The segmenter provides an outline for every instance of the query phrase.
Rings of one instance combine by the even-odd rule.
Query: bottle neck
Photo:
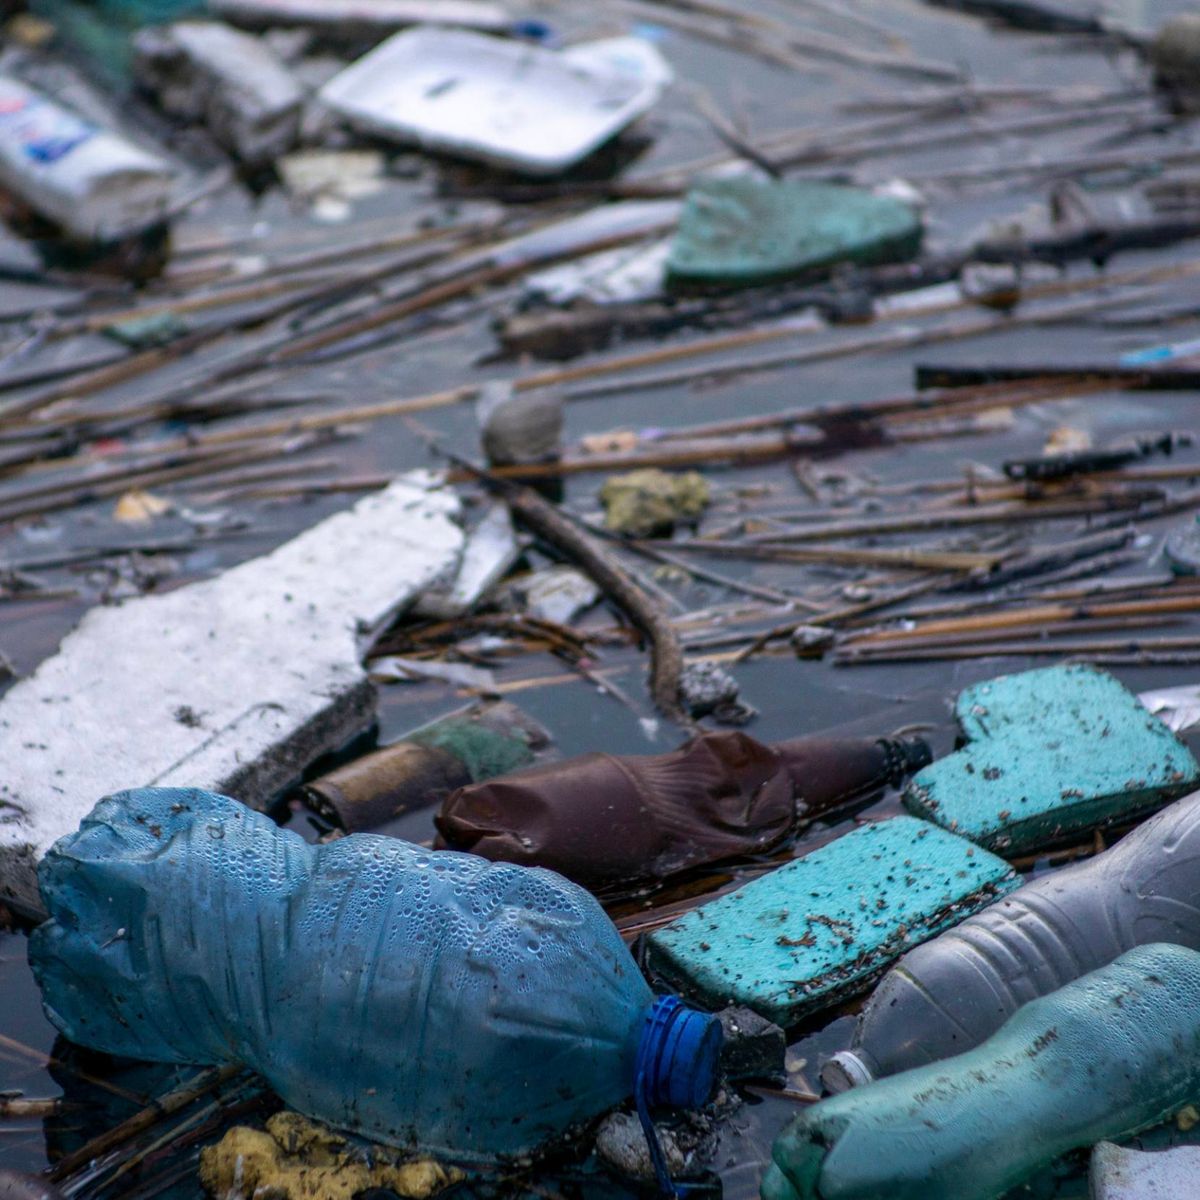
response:
[[[656,1107],[699,1108],[707,1102],[715,1088],[723,1031],[717,1017],[688,1008],[676,996],[659,996],[644,1014],[637,1053],[633,1091],[638,1114],[646,1139],[660,1194],[678,1200],[687,1189],[673,1184],[667,1163],[649,1110]]]
[[[723,1037],[721,1025],[717,1017],[687,1007],[676,996],[659,996],[645,1013],[636,1059],[635,1083],[650,1107],[699,1108],[707,1102],[715,1088],[719,1056]]]

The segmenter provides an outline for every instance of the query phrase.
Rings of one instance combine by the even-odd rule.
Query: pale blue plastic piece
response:
[[[908,811],[1011,857],[1068,836],[1085,834],[1097,826],[1142,815],[1195,788],[1200,780],[1200,766],[1189,750],[1116,679],[1100,669],[1084,665],[1065,665],[1000,677],[968,688],[958,696],[955,712],[968,745],[917,773],[903,796]]]
[[[685,994],[701,998],[709,1007],[740,1003],[785,1026],[865,986],[903,952],[953,925],[1020,883],[1008,864],[984,850],[929,823],[903,816],[864,826],[720,898],[699,907],[646,939],[650,966]]]
[[[50,1018],[72,1041],[119,1055],[183,1064],[241,1062],[260,1072],[287,1103],[302,1112],[380,1141],[469,1161],[524,1153],[633,1095],[639,1045],[653,998],[624,943],[597,902],[585,891],[552,872],[489,862],[466,854],[426,851],[394,838],[359,834],[316,847],[231,799],[195,790],[149,789],[122,793],[101,801],[79,829],[54,845],[38,869],[42,895],[51,919],[31,935],[30,956]],[[712,1042],[700,1032],[691,1051],[712,1070]],[[669,1062],[661,1072],[679,1094],[699,1094],[705,1087],[678,1083]]]

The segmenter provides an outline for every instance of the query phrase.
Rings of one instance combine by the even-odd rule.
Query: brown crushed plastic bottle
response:
[[[928,745],[916,738],[869,738],[805,737],[767,745],[739,732],[708,732],[665,755],[619,756],[600,752],[532,768],[461,788],[448,797],[435,821],[445,845],[498,861],[547,867],[593,890],[660,879],[690,868],[771,850],[795,831],[800,822],[895,785],[931,760]]]

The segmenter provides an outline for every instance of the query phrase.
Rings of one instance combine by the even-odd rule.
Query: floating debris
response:
[[[135,37],[135,76],[140,86],[153,94],[164,111],[186,122],[203,122],[215,140],[248,166],[270,165],[292,148],[299,135],[304,91],[266,41],[212,21],[186,21],[167,26],[144,29]]]
[[[672,474],[655,468],[634,471],[608,479],[600,491],[599,498],[605,509],[605,525],[611,531],[634,537],[649,537],[671,532],[677,524],[695,521],[710,503],[711,493],[707,480],[697,472],[693,471]]]
[[[348,832],[370,831],[411,810],[439,804],[456,789],[528,766],[536,754],[551,744],[550,734],[512,704],[502,702],[470,707],[409,733],[406,737],[338,767],[304,785],[305,799],[316,812]]]
[[[885,1194],[898,1200],[994,1200],[1068,1151],[1131,1134],[1173,1115],[1196,1095],[1200,1077],[1194,1009],[1200,1002],[1200,951],[1159,943],[1136,948],[1110,964],[1024,1006],[981,1047],[946,1062],[918,1068],[819,1103],[790,1126],[776,1141],[762,1191],[765,1200],[873,1200]]]
[[[488,37],[472,32],[427,26],[397,34],[330,81],[321,91],[322,102],[357,126],[378,135],[536,175],[556,174],[570,168],[654,105],[669,73],[655,61],[648,69],[645,57],[658,55],[649,45],[640,60],[595,50],[586,43],[561,51]]]
[[[963,839],[914,818],[899,817],[863,826],[718,899],[703,905],[645,939],[651,969],[709,1005],[741,1004],[785,1027],[842,997],[862,990],[899,955],[1010,891],[1020,882],[1008,864]]]
[[[353,1200],[371,1188],[386,1190],[408,1200],[427,1200],[464,1179],[463,1171],[428,1159],[389,1162],[386,1150],[378,1146],[355,1146],[345,1137],[294,1112],[280,1112],[267,1119],[265,1131],[243,1126],[230,1129],[217,1144],[203,1149],[200,1158],[200,1180],[209,1194],[218,1200],[269,1195],[277,1200]]]
[[[1017,854],[1155,809],[1192,788],[1200,781],[1200,764],[1160,720],[1148,713],[1136,696],[1105,671],[1082,665],[1069,665],[998,678],[971,687],[958,695],[955,712],[968,745],[919,772],[905,791],[908,810],[991,849]]]
[[[746,287],[814,272],[842,263],[868,264],[899,261],[912,257],[920,246],[923,224],[912,206],[889,196],[879,196],[864,190],[800,181],[762,180],[746,175],[704,180],[691,189],[667,263],[668,279],[675,284]]]

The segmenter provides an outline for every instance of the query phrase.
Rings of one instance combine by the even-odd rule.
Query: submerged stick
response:
[[[602,544],[584,532],[533,490],[522,487],[503,492],[516,518],[532,532],[575,562],[649,639],[651,650],[651,693],[656,704],[665,715],[689,728],[693,723],[682,708],[679,697],[680,679],[684,663],[679,639],[667,616],[636,583],[626,570]]]
[[[442,449],[443,454],[457,465],[469,471],[491,490],[505,499],[517,520],[534,534],[579,566],[649,640],[651,659],[651,693],[656,705],[668,717],[687,728],[694,728],[694,723],[682,708],[680,701],[680,678],[684,664],[679,638],[666,613],[603,545],[530,488],[512,484],[456,455]]]
[[[125,1143],[135,1136],[241,1073],[244,1068],[236,1064],[202,1070],[182,1086],[158,1098],[148,1106],[111,1129],[93,1139],[58,1161],[48,1175],[51,1180],[57,1182],[101,1155]]]

